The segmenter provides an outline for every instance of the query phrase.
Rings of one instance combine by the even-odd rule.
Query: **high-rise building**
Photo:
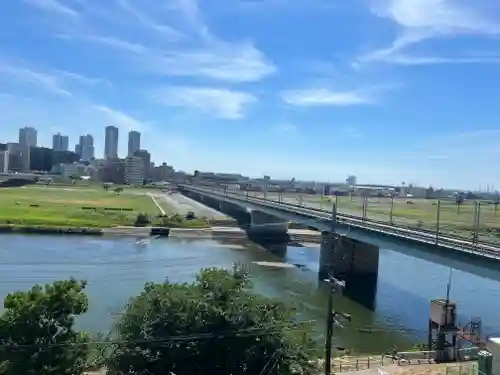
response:
[[[38,146],[37,145],[37,131],[35,128],[31,127],[24,127],[19,130],[19,143],[22,147],[26,145],[34,147]]]
[[[141,133],[136,131],[131,131],[129,132],[128,141],[128,156],[133,156],[135,152],[140,150],[140,147]]]
[[[68,151],[69,147],[69,138],[68,136],[64,136],[59,133],[53,135],[52,149],[56,151]]]
[[[144,163],[142,158],[138,156],[130,156],[125,159],[125,183],[131,185],[142,185],[144,180],[146,176],[145,172]]]
[[[117,127],[113,126],[107,126],[105,129],[105,146],[104,155],[105,159],[116,158],[118,157],[118,144],[119,132]]]
[[[0,173],[8,173],[9,171],[9,151],[5,150],[4,151],[0,151]]]
[[[37,147],[37,132],[35,128],[30,127],[26,127],[19,130],[19,142],[21,150],[22,164],[22,172],[29,172],[31,167],[30,162],[30,152],[31,147]]]
[[[80,143],[75,146],[75,153],[80,157],[81,161],[85,162],[89,162],[94,159],[94,143],[93,136],[89,134],[85,135],[83,135],[79,137],[79,142]]]
[[[146,150],[136,150],[138,151],[134,152],[133,156],[141,158],[143,160],[144,168],[144,178],[146,178],[146,179],[150,177],[151,154]]]
[[[86,135],[81,137],[81,160],[83,161],[90,162],[93,158],[94,160],[94,140],[92,135],[88,134]]]

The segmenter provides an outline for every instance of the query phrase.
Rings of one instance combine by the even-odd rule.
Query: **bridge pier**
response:
[[[325,280],[331,272],[337,278],[346,282],[345,295],[368,308],[373,309],[378,279],[379,253],[379,247],[344,236],[340,236],[334,245],[334,239],[331,232],[327,231],[323,231],[320,252],[319,275],[320,280]]]
[[[288,240],[288,222],[275,216],[256,210],[250,210],[250,223],[249,227],[248,232],[254,235],[265,237],[267,239],[279,239]]]

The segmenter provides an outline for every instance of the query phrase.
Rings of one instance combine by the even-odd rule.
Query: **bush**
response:
[[[151,222],[149,219],[148,215],[145,213],[141,213],[139,214],[138,214],[134,224],[134,226],[139,227],[141,227],[149,225]]]
[[[74,316],[87,312],[88,302],[84,289],[87,283],[72,279],[67,281],[57,281],[52,284],[43,286],[37,285],[27,292],[15,292],[8,295],[4,301],[5,312],[0,318],[0,361],[4,375],[31,374],[45,375],[54,374],[81,374],[85,366],[87,355],[87,338],[85,334],[78,333],[74,329]]]
[[[118,322],[113,333],[118,339],[106,363],[109,373],[118,375],[128,373],[157,375],[170,373],[195,375],[210,374],[258,374],[268,366],[267,374],[308,373],[312,342],[303,326],[293,322],[292,311],[282,304],[253,294],[247,290],[250,286],[246,275],[240,267],[231,271],[213,269],[203,270],[192,284],[178,284],[167,282],[160,284],[148,283],[140,295],[131,300]],[[296,334],[300,327],[302,334]]]

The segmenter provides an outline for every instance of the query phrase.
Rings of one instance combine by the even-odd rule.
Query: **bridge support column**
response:
[[[345,295],[369,308],[374,308],[375,295],[378,278],[379,252],[379,247],[343,236],[335,240],[329,230],[322,233],[322,241],[320,251],[319,278],[324,281],[331,272],[337,278],[346,282]]]
[[[288,240],[288,222],[276,217],[257,210],[251,210],[250,213],[250,222],[249,231],[254,235],[265,237],[267,239],[279,239]]]

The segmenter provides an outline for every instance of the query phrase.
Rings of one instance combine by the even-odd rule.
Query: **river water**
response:
[[[129,298],[139,293],[147,281],[163,282],[167,278],[172,281],[191,281],[198,270],[207,267],[231,267],[235,262],[247,265],[257,292],[278,298],[295,306],[302,320],[314,320],[316,338],[321,342],[324,325],[328,290],[317,278],[319,246],[313,245],[302,247],[288,246],[284,257],[279,257],[268,250],[249,242],[234,242],[205,240],[155,239],[141,245],[134,238],[120,237],[107,238],[62,236],[0,235],[0,298],[15,290],[26,290],[36,283],[45,283],[71,277],[88,280],[87,292],[90,300],[90,310],[77,321],[79,328],[95,332],[107,330]],[[439,264],[427,254],[392,251],[389,246],[380,250],[379,274],[374,303],[366,307],[346,297],[335,295],[335,309],[352,313],[352,321],[336,331],[335,345],[352,348],[358,352],[384,352],[394,343],[401,348],[425,337],[428,323],[429,300],[444,296],[449,277],[448,265],[452,266],[452,283],[451,298],[458,303],[459,316],[463,322],[472,316],[481,316],[484,332],[491,334],[500,334],[500,271],[476,266],[469,268],[471,262],[441,259]],[[277,267],[268,262],[286,263],[300,267]]]

